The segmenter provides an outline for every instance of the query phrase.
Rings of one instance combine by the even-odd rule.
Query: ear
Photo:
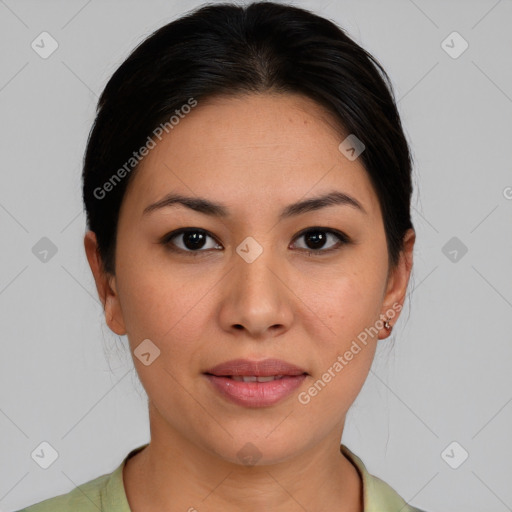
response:
[[[88,261],[93,274],[98,294],[103,306],[106,322],[110,329],[115,333],[119,335],[125,335],[126,331],[121,308],[115,282],[115,276],[109,273],[105,272],[99,251],[96,236],[94,232],[90,230],[86,232],[84,239],[84,245]]]
[[[383,305],[384,309],[381,313],[381,317],[385,322],[385,317],[388,316],[390,325],[393,326],[396,322],[402,309],[413,264],[413,250],[416,237],[414,229],[409,229],[404,236],[404,242],[403,247],[397,267],[390,273],[383,301]],[[385,339],[391,334],[385,327],[380,331],[378,339]],[[392,319],[390,315],[386,315],[386,311],[396,311]]]

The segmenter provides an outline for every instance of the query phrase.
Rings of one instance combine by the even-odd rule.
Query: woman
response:
[[[67,493],[24,509],[31,512],[101,510],[105,512],[200,511],[415,511],[387,483],[369,474],[361,460],[340,442],[347,412],[368,376],[378,340],[387,339],[402,309],[412,267],[415,234],[410,216],[411,158],[387,76],[376,60],[330,21],[296,7],[264,2],[241,7],[228,4],[207,5],[157,30],[132,52],[111,78],[101,96],[84,159],[83,193],[88,225],[84,246],[111,331],[127,336],[137,372],[148,395],[151,441],[131,451],[116,470]]]

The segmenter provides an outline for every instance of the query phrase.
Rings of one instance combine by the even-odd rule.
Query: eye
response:
[[[216,242],[214,237],[205,230],[198,228],[181,228],[165,235],[160,242],[170,250],[174,252],[183,252],[194,256],[212,249],[222,249],[222,246]],[[338,249],[342,246],[350,243],[350,238],[340,231],[321,227],[310,227],[298,234],[294,240],[304,238],[307,246],[298,248],[307,252],[307,256],[314,256],[321,255],[332,252]],[[334,240],[334,244],[332,244],[326,248],[324,246],[329,239]],[[207,241],[209,238],[213,241],[208,248]]]
[[[214,239],[207,231],[197,228],[182,228],[165,235],[161,241],[161,243],[173,251],[180,252],[180,251],[189,253],[195,256],[196,254],[216,247],[208,247],[206,243],[208,238]],[[216,248],[222,248],[218,243]],[[174,242],[175,238],[179,243]]]
[[[304,237],[307,246],[301,248],[307,252],[308,256],[313,256],[322,255],[326,253],[329,253],[338,249],[343,245],[350,243],[350,240],[348,236],[341,232],[336,230],[319,227],[312,227],[300,233],[295,239],[296,240]],[[334,239],[335,243],[330,245],[327,249],[323,248],[326,243],[330,239]]]

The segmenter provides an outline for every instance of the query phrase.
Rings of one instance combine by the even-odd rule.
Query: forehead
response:
[[[356,197],[370,214],[378,214],[377,199],[367,173],[359,159],[350,162],[337,148],[347,135],[331,114],[309,98],[292,94],[251,94],[232,97],[217,97],[201,102],[163,137],[142,161],[127,190],[125,199],[140,213],[150,203],[170,192],[209,197],[216,201],[250,209],[252,205],[275,207],[294,202],[301,198],[336,189]]]

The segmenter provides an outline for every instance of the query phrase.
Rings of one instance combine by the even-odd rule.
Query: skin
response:
[[[127,461],[123,476],[128,500],[133,512],[158,510],[253,511],[270,510],[280,512],[324,510],[363,511],[360,474],[339,449],[346,415],[368,375],[378,341],[390,335],[383,327],[324,388],[305,405],[296,396],[317,381],[366,327],[374,326],[395,303],[402,306],[412,266],[415,231],[408,231],[398,267],[390,271],[383,221],[377,197],[359,158],[351,162],[337,148],[345,137],[329,114],[313,101],[300,95],[267,93],[203,100],[146,156],[129,185],[120,210],[117,238],[115,276],[103,273],[94,233],[88,231],[83,242],[110,329],[120,335],[127,335],[132,353],[143,340],[150,339],[162,352],[148,367],[133,356],[134,364],[148,396],[151,441],[148,447]],[[274,356],[304,368],[309,374],[299,390],[271,407],[257,408],[237,406],[217,393],[202,373],[220,362],[239,357],[259,360]],[[221,219],[180,206],[170,206],[143,216],[144,208],[171,192],[202,197],[225,204],[231,215]],[[277,216],[286,205],[333,190],[350,194],[362,204],[366,213],[347,205],[334,205],[279,221]],[[212,234],[195,258],[190,252],[173,252],[158,240],[168,233],[181,227],[200,228]],[[301,230],[315,226],[340,230],[352,241],[324,255],[308,256],[307,249],[315,249],[306,236],[296,237]],[[264,251],[253,263],[247,263],[235,250],[248,235],[254,238]],[[257,446],[262,456],[254,466],[244,465],[236,454],[249,442]],[[337,237],[328,235],[322,250],[339,246]],[[181,235],[173,239],[176,249],[187,250],[187,241]],[[396,324],[398,311],[390,323]]]

